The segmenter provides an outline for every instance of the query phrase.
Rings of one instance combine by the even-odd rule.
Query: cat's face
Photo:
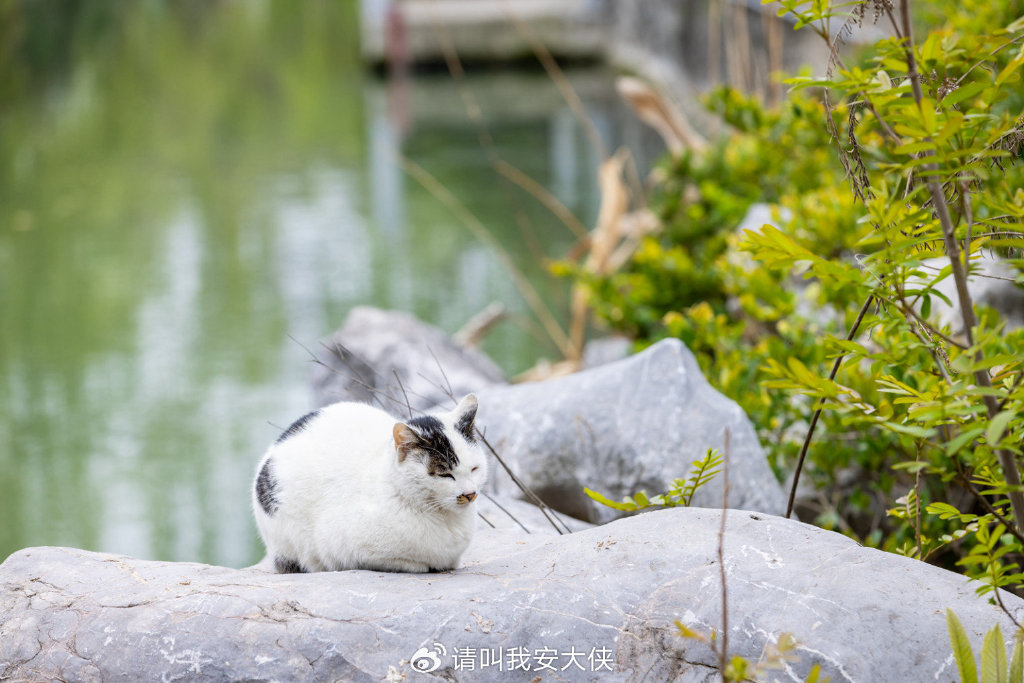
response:
[[[476,397],[471,393],[450,413],[419,417],[394,426],[395,446],[404,489],[411,492],[429,508],[444,511],[469,510],[476,507],[472,504],[479,495],[487,477],[487,462],[477,441],[474,424],[477,407]]]

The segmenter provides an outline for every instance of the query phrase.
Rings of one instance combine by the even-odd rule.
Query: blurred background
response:
[[[610,152],[627,145],[635,178],[645,175],[663,150],[661,139],[637,119],[616,93],[614,76],[625,69],[658,79],[686,111],[687,98],[721,81],[778,97],[769,73],[809,59],[805,49],[760,2],[453,0],[441,2],[214,0],[8,0],[0,2],[0,560],[25,545],[64,545],[150,558],[245,566],[263,555],[250,514],[250,482],[257,459],[281,429],[310,408],[310,349],[341,324],[348,309],[361,304],[408,311],[452,333],[490,302],[500,302],[511,315],[482,345],[510,377],[560,352],[534,320],[501,260],[426,186],[407,173],[411,163],[433,178],[480,220],[498,247],[533,284],[561,323],[567,321],[569,283],[549,275],[548,259],[565,257],[579,238],[507,169],[518,171],[592,228],[599,208],[597,169]]]

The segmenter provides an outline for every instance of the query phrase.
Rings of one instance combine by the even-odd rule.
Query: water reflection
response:
[[[0,114],[0,556],[27,545],[61,544],[139,556],[242,566],[261,552],[249,513],[250,470],[280,428],[309,407],[307,347],[336,327],[353,305],[366,303],[410,311],[452,332],[489,301],[502,301],[524,325],[507,324],[488,340],[486,350],[510,373],[554,349],[529,326],[526,308],[500,265],[431,194],[404,175],[394,162],[396,150],[423,165],[479,217],[558,310],[565,285],[547,279],[537,253],[558,255],[571,243],[567,231],[533,200],[495,174],[452,81],[442,74],[413,78],[403,92],[388,94],[387,83],[365,78],[357,64],[352,3],[169,3],[133,3],[112,14],[98,1],[54,20],[75,44],[62,66],[0,72],[10,103]],[[492,73],[468,77],[495,153],[550,189],[588,223],[596,210],[594,155],[573,118],[544,74]],[[572,75],[611,146],[619,129],[607,73]]]

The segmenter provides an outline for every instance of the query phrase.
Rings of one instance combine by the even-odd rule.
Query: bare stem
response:
[[[503,249],[487,228],[446,188],[428,172],[410,159],[400,156],[399,162],[405,171],[452,211],[475,237],[490,248],[499,262],[511,276],[515,285],[551,339],[565,356],[570,355],[570,343],[568,337],[540,295],[529,281],[516,266],[507,250]]]
[[[726,427],[724,438],[724,464],[722,469],[723,481],[723,496],[718,543],[718,559],[722,594],[721,601],[721,641],[719,655],[720,672],[724,681],[728,662],[728,637],[729,631],[728,622],[726,570],[724,560],[724,542],[728,504],[729,486],[729,465],[730,433]]]
[[[915,483],[914,487],[915,499],[915,529],[916,543],[918,551],[918,560],[924,560],[924,550],[922,546],[921,507],[922,503],[921,494],[921,469],[918,469],[915,474]],[[922,445],[918,443],[916,462],[920,461]]]
[[[508,466],[486,438],[482,431],[476,428],[476,433],[491,453],[514,482],[533,504],[537,506],[559,534],[571,533],[571,529],[562,520],[558,520],[564,528],[565,532],[556,524],[557,514],[553,520],[554,511],[549,508],[531,489],[528,488]]]
[[[795,502],[796,493],[801,473],[813,434],[823,409],[825,399],[821,398],[813,415],[798,458],[788,502],[786,514],[787,519],[791,516]],[[869,295],[862,307],[856,319],[847,336],[847,341],[851,341],[856,335],[860,325],[870,306],[875,299],[874,295]],[[829,381],[834,380],[845,357],[844,353],[836,359],[829,377]]]

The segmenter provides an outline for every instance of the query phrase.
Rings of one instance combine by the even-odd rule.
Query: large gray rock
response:
[[[721,596],[717,547],[721,511],[689,508],[658,511],[567,536],[527,535],[507,530],[482,532],[470,547],[462,568],[445,574],[417,575],[357,571],[299,575],[279,575],[195,564],[156,562],[62,548],[30,548],[11,555],[0,567],[0,679],[102,681],[171,680],[341,680],[349,681],[504,680],[713,681],[716,659],[706,644],[677,635],[676,619],[701,632],[719,628]],[[793,521],[729,510],[724,546],[728,591],[730,652],[754,660],[784,632],[796,637],[798,661],[789,664],[784,677],[801,680],[816,662],[833,681],[951,680],[956,676],[942,611],[948,607],[957,612],[977,650],[984,632],[998,621],[1008,635],[1013,626],[999,610],[977,596],[964,577],[915,561],[862,547],[845,537]],[[1018,618],[1024,617],[1024,601],[1004,593],[1003,600]],[[430,675],[413,670],[412,659],[430,665],[439,665]],[[502,669],[481,662],[501,652]],[[557,670],[538,670],[543,662]]]
[[[687,476],[693,461],[702,458],[710,446],[724,452],[725,431],[729,430],[729,506],[778,514],[785,512],[785,497],[766,460],[753,427],[740,407],[707,384],[692,353],[678,340],[668,339],[623,360],[547,381],[479,390],[478,426],[520,479],[551,507],[581,519],[602,524],[623,514],[593,502],[582,490],[586,486],[616,500],[644,489],[650,495],[666,492],[673,479]],[[708,507],[721,506],[723,479],[720,475],[698,491],[692,504]],[[519,490],[497,465],[492,466],[493,489],[504,495],[519,495]]]
[[[501,370],[481,352],[459,345],[443,332],[407,313],[367,307],[356,307],[350,311],[342,327],[322,343],[318,356],[323,363],[314,366],[313,383],[317,407],[340,401],[379,402],[396,415],[405,415],[407,400],[413,411],[423,411],[437,405],[451,403],[448,389],[458,398],[485,387],[505,383]]]

